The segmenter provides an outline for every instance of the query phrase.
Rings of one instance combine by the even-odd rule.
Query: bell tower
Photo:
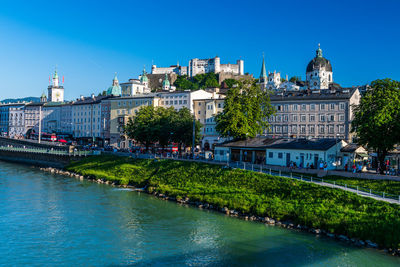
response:
[[[59,77],[57,73],[57,69],[56,67],[52,80],[52,84],[48,86],[48,101],[51,102],[64,102],[64,90],[63,86],[60,86],[59,83]]]

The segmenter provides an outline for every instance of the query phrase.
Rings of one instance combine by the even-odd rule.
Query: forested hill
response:
[[[0,101],[2,103],[12,103],[25,102],[23,101],[28,102],[40,102],[40,98],[38,97],[26,97],[24,98],[19,98],[9,99],[5,99]]]

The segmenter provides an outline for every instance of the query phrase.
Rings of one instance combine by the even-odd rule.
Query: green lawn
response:
[[[82,174],[115,181],[121,184],[129,184],[139,187],[147,186],[148,192],[157,191],[175,197],[188,197],[192,200],[205,202],[221,208],[226,207],[259,216],[268,216],[280,220],[288,220],[310,227],[324,229],[337,234],[341,234],[375,242],[385,247],[400,248],[400,206],[362,197],[352,193],[304,182],[247,171],[224,168],[218,165],[168,160],[137,160],[126,157],[99,156],[88,158],[70,165],[66,169]]]

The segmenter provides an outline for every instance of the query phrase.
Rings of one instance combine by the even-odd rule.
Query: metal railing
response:
[[[335,181],[328,178],[318,178],[314,176],[295,173],[296,172],[286,172],[279,170],[273,170],[269,167],[265,165],[242,162],[238,162],[218,161],[210,159],[198,158],[193,159],[190,155],[182,156],[175,155],[163,156],[163,154],[143,154],[123,152],[111,152],[111,154],[118,154],[124,156],[131,156],[144,159],[154,159],[158,158],[163,159],[167,159],[191,161],[224,165],[232,168],[264,173],[275,176],[279,176],[316,184],[327,187],[336,188],[355,193],[362,196],[370,197],[392,203],[400,204],[400,195],[397,195],[378,191],[364,187]],[[342,178],[346,180],[346,177]]]
[[[18,147],[10,146],[0,146],[0,150],[4,151],[23,152],[28,153],[45,154],[58,155],[75,156],[79,156],[79,157],[91,155],[93,153],[90,151],[82,151],[78,150],[76,151],[70,152],[66,150],[49,149],[41,148]]]

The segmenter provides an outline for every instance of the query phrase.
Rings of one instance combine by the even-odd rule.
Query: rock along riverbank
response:
[[[84,176],[80,174],[52,167],[40,167],[39,169],[46,172],[57,175],[62,175],[77,179],[81,181],[86,180],[100,184],[104,184],[116,187],[129,188],[135,191],[145,192],[163,200],[173,201],[181,205],[188,205],[196,207],[200,209],[205,209],[216,211],[224,214],[228,216],[234,217],[245,220],[259,222],[269,226],[276,226],[289,229],[306,232],[319,236],[325,236],[339,241],[344,242],[360,247],[366,247],[375,249],[379,249],[393,256],[400,256],[400,249],[384,248],[380,247],[375,243],[369,240],[363,240],[355,238],[350,238],[344,235],[340,235],[328,232],[322,229],[308,227],[288,221],[281,221],[268,217],[261,217],[250,214],[245,214],[235,210],[231,210],[226,207],[219,208],[210,204],[196,201],[192,201],[187,197],[177,198],[168,196],[168,195],[160,193],[156,191],[148,190],[152,188],[139,188],[129,185],[119,185],[118,183],[109,181],[104,179],[99,179],[93,176]]]

